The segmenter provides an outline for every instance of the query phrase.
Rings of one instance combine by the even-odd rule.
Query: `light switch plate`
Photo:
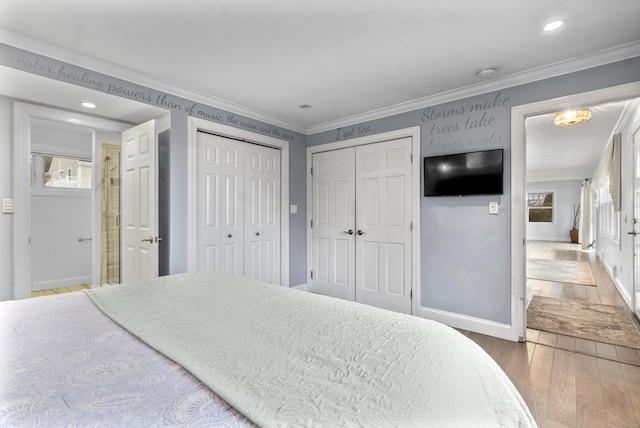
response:
[[[489,214],[496,215],[498,214],[498,202],[492,201],[493,202],[489,202]]]
[[[14,200],[9,198],[3,198],[2,201],[2,213],[5,214],[13,214],[14,212]]]
[[[290,205],[290,212],[291,214],[295,214],[299,211],[296,209],[298,209],[297,205]]]

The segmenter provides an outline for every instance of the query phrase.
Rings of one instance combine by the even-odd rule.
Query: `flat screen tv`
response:
[[[424,157],[424,196],[457,196],[503,194],[503,149],[494,149],[496,150],[481,151],[430,157]]]

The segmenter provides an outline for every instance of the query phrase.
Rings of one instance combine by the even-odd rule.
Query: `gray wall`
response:
[[[298,205],[298,214],[290,215],[290,285],[303,284],[306,280],[306,158],[305,145],[315,145],[419,125],[421,129],[421,156],[497,148],[505,148],[505,175],[504,196],[478,196],[459,198],[421,198],[421,306],[507,324],[511,323],[510,242],[511,191],[510,184],[510,111],[515,106],[640,80],[640,57],[562,76],[435,106],[306,137],[291,131],[278,131],[290,141],[290,203]],[[185,208],[187,201],[187,119],[189,115],[213,117],[216,121],[239,127],[229,121],[230,113],[211,107],[197,105],[187,100],[7,46],[0,44],[0,64],[64,81],[55,71],[63,66],[79,75],[86,72],[103,87],[99,90],[150,104],[167,107],[162,101],[165,94],[173,103],[171,110],[170,192],[171,202],[171,273],[187,271],[187,214]],[[251,119],[244,119],[250,129],[275,137],[273,127]],[[0,153],[9,152],[8,129],[0,116]],[[3,198],[11,188],[5,184],[10,180],[9,164],[1,171],[0,190]],[[488,215],[489,201],[498,201],[500,209],[499,216]],[[1,246],[2,267],[11,254],[3,238]],[[0,222],[0,234],[7,234],[7,216],[3,216]],[[0,296],[7,293],[2,288]],[[67,81],[78,85],[82,82]]]
[[[635,58],[570,74],[447,103],[309,136],[308,146],[419,125],[421,129],[421,156],[499,148],[505,148],[505,173],[504,192],[503,196],[441,197],[422,197],[421,202],[421,306],[505,324],[511,324],[511,272],[510,261],[511,233],[511,163],[510,120],[511,108],[515,106],[640,80],[640,58]],[[489,201],[499,202],[499,216],[488,215]]]
[[[530,240],[561,241],[570,241],[569,230],[570,230],[573,217],[573,209],[579,207],[581,195],[582,180],[564,180],[560,181],[527,182],[526,186],[526,191],[555,191],[554,224],[532,223],[527,223],[526,230],[526,238]]]

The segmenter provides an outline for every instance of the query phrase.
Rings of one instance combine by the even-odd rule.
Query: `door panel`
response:
[[[280,267],[280,150],[237,141],[215,135],[199,132],[197,151],[205,156],[198,156],[197,198],[204,206],[198,206],[196,217],[197,228],[196,245],[196,270],[220,270],[246,276],[268,282],[279,284],[281,280]]]
[[[314,154],[312,183],[313,189],[313,215],[314,223],[312,229],[312,265],[313,277],[310,284],[310,291],[350,300],[355,300],[355,173],[354,167],[355,159],[355,148],[339,150]]]
[[[411,192],[411,138],[356,147],[356,223],[358,231],[356,237],[356,301],[399,312],[411,313],[411,203],[408,196]]]
[[[122,193],[122,281],[126,282],[141,279],[149,279],[158,276],[157,209],[156,146],[155,119],[122,132],[122,139],[123,154],[122,159],[123,182]]]

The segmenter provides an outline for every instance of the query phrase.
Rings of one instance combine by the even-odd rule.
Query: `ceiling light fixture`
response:
[[[96,105],[94,103],[88,102],[82,102],[81,104],[83,107],[91,109],[96,108]]]
[[[562,127],[575,125],[587,122],[591,119],[591,109],[581,109],[577,110],[572,110],[554,114],[554,124],[557,126]]]
[[[551,32],[556,30],[563,26],[566,22],[563,20],[556,20],[549,22],[540,29],[544,32]]]
[[[487,79],[493,76],[496,72],[496,68],[490,67],[491,68],[486,68],[482,70],[481,70],[477,73],[477,77],[481,78],[482,79]]]

